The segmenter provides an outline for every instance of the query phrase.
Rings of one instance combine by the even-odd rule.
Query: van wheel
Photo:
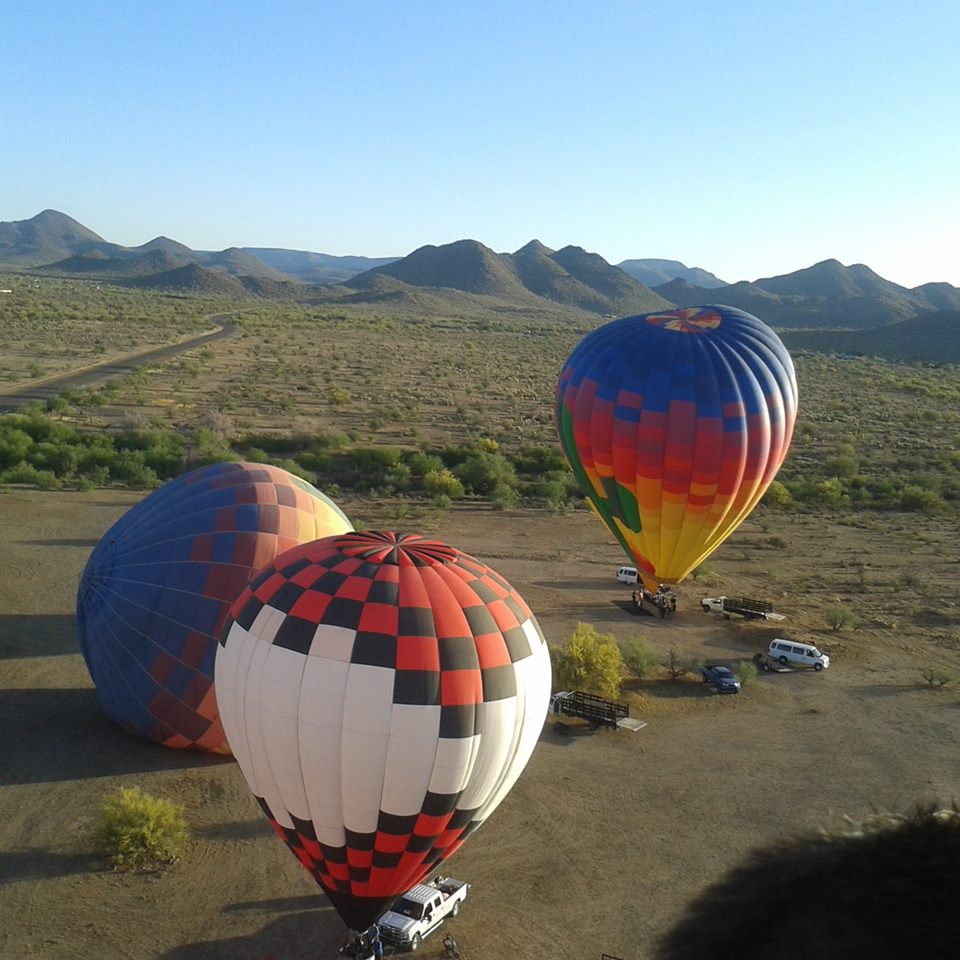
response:
[[[778,659],[779,663],[782,665],[786,665],[788,662],[787,657],[781,655]]]
[[[815,671],[820,672],[823,668],[823,664],[821,663],[815,663],[814,666]]]

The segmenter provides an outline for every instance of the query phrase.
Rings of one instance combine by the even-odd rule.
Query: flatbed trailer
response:
[[[778,673],[793,672],[793,668],[783,664],[764,653],[758,652],[753,656],[752,660],[759,670]]]
[[[645,727],[645,722],[629,719],[629,707],[626,703],[610,700],[583,691],[558,692],[552,696],[552,710],[555,715],[581,718],[587,721],[589,729],[595,730],[605,726],[635,730]],[[562,734],[570,732],[567,724],[558,719],[554,723],[555,731]]]

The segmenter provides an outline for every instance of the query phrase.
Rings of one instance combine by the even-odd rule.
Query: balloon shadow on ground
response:
[[[58,547],[76,547],[93,548],[100,542],[99,538],[77,538],[71,539],[66,539],[21,540],[16,542],[24,545],[35,546]]]
[[[12,851],[0,852],[0,886],[14,880],[42,880],[103,870],[102,860],[91,854],[71,854],[57,853],[38,848],[26,848]]]
[[[316,960],[320,958],[335,958],[344,941],[345,931],[343,923],[333,909],[319,901],[322,906],[278,918],[256,933],[214,941],[199,942],[181,945],[161,955],[159,960],[260,960]],[[263,901],[268,905],[274,901]]]
[[[101,711],[93,688],[31,689],[0,690],[0,727],[4,740],[3,761],[0,765],[0,786],[61,781],[233,763],[233,758],[184,750],[174,750],[128,735]]]
[[[0,615],[0,660],[80,654],[80,648],[75,615]]]

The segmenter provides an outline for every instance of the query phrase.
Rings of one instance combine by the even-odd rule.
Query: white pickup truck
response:
[[[377,923],[382,939],[413,951],[418,949],[422,939],[435,930],[447,916],[456,917],[470,889],[470,884],[439,875],[428,882],[416,885],[402,896],[391,909],[381,916]]]

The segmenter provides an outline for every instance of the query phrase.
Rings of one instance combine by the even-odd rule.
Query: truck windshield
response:
[[[410,918],[418,920],[422,918],[423,909],[423,905],[415,901],[404,898],[401,898],[392,909],[396,912]]]

